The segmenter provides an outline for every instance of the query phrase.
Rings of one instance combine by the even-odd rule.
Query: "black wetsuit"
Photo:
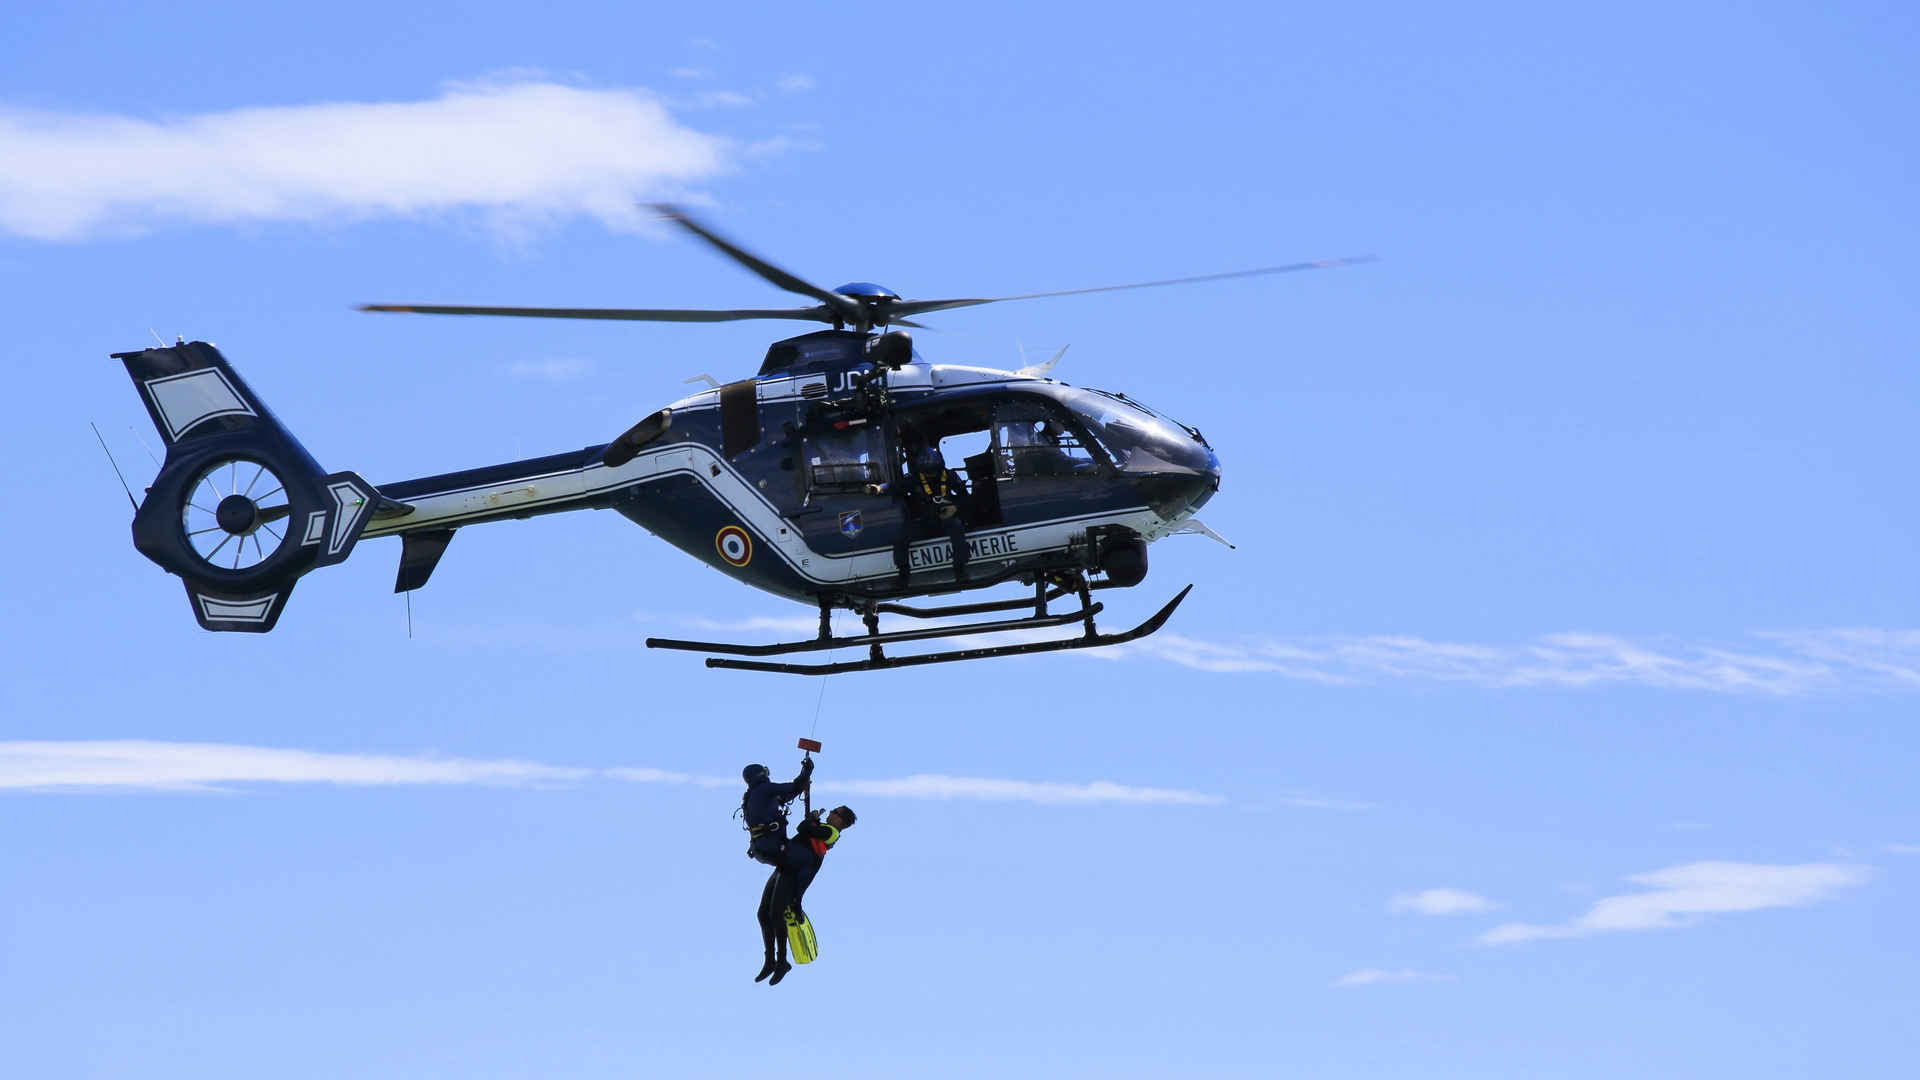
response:
[[[803,760],[801,771],[793,782],[776,784],[769,779],[748,787],[742,803],[743,816],[751,834],[749,853],[751,857],[777,869],[784,864],[788,839],[786,835],[787,816],[784,807],[804,790],[812,769],[812,759]]]
[[[784,863],[768,877],[756,915],[768,954],[785,960],[787,945],[784,912],[790,907],[798,913],[802,912],[801,901],[823,861],[825,852],[816,849],[814,841],[826,848],[837,842],[839,831],[819,822],[808,820],[797,827],[793,838],[787,842]]]

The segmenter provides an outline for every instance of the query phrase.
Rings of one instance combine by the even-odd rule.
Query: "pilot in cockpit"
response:
[[[1067,447],[1077,447],[1078,443],[1060,422],[1051,418],[1017,422],[1006,431],[1015,475],[1056,477],[1070,475],[1085,468],[1089,463],[1078,461]]]

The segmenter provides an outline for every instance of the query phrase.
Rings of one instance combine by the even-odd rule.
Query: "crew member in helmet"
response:
[[[917,532],[923,536],[945,535],[951,543],[955,582],[965,583],[968,558],[964,512],[970,495],[963,479],[947,467],[936,441],[929,441],[914,428],[902,427],[900,435],[908,464],[901,478],[889,484],[868,484],[867,491],[871,495],[894,494],[904,500],[903,527],[894,544],[894,561],[897,569],[896,588],[905,588],[910,570],[908,549]]]
[[[857,817],[849,807],[842,805],[827,813],[823,822],[818,811],[809,814],[788,842],[784,866],[773,871],[766,883],[757,913],[765,951],[764,966],[754,980],[770,979],[770,985],[779,983],[793,967],[787,959],[786,912],[791,909],[796,920],[805,918],[800,902],[822,864],[825,855],[837,842],[841,833],[855,823]]]
[[[798,776],[789,783],[773,783],[765,765],[752,764],[743,769],[743,778],[747,785],[741,804],[741,815],[750,834],[748,856],[776,868],[783,866],[788,838],[786,833],[787,819],[786,805],[803,792],[808,784],[814,763],[809,756],[804,758]]]

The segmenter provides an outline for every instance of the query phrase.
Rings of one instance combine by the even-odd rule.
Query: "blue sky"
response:
[[[19,1076],[805,1075],[1619,1076],[1905,1076],[1913,1055],[1920,823],[1914,500],[1916,160],[1911,101],[1920,27],[1904,5],[1616,5],[1582,14],[1520,6],[969,8],[964,15],[885,7],[662,10],[344,4],[307,19],[247,6],[44,5],[15,15],[0,56],[0,260],[13,391],[0,715],[0,1041]],[[177,335],[216,341],[323,464],[381,482],[603,442],[683,392],[686,377],[748,372],[780,329],[391,318],[351,310],[368,301],[590,306],[778,306],[789,299],[634,209],[678,199],[787,268],[824,283],[872,279],[915,297],[1032,292],[1375,252],[1383,262],[1324,273],[948,312],[917,343],[931,360],[1011,367],[1070,344],[1059,378],[1130,392],[1207,431],[1226,478],[1203,517],[1239,549],[1184,535],[1154,545],[1148,582],[1109,604],[1127,622],[1191,581],[1195,592],[1164,633],[1119,657],[1062,656],[812,681],[720,673],[640,645],[648,634],[773,634],[807,612],[727,581],[610,513],[464,529],[406,617],[387,540],[303,581],[278,629],[261,638],[199,632],[176,583],[131,550],[126,503],[86,424],[94,420],[137,487],[156,441],[112,353]],[[809,896],[824,955],[774,990],[755,984],[757,874],[730,814],[745,761],[789,769],[809,731],[826,742],[819,777],[862,814]]]

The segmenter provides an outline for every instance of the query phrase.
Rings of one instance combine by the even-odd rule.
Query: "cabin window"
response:
[[[806,439],[804,448],[809,494],[840,494],[861,492],[867,484],[883,482],[887,476],[884,468],[885,454],[881,434],[875,425],[861,424],[844,429],[810,433]]]

